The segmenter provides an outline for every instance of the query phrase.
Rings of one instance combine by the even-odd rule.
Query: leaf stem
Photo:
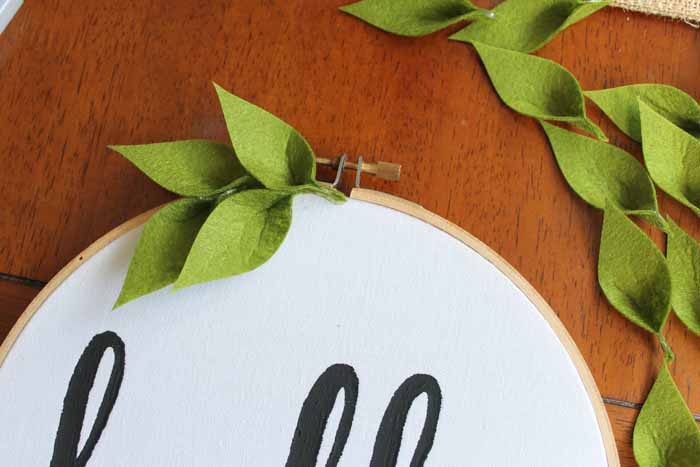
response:
[[[657,212],[655,212],[653,217],[648,218],[649,222],[663,232],[667,234],[669,233],[669,227],[667,222],[661,214]]]
[[[675,355],[670,346],[666,340],[664,335],[660,332],[656,334],[662,348],[664,352],[665,358],[667,363],[672,363],[675,359]]]
[[[478,13],[489,19],[493,19],[496,17],[496,13],[490,10],[482,8],[476,10]]]
[[[252,188],[254,188],[257,182],[254,178],[248,175],[244,175],[230,184],[229,184],[228,188],[213,193],[209,195],[196,197],[199,201],[214,201],[216,205],[228,197],[239,192]]]

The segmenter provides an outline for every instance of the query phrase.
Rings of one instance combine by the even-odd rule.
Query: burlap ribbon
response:
[[[691,23],[700,24],[700,0],[614,0],[612,5],[630,10],[666,16],[672,18],[681,19]]]

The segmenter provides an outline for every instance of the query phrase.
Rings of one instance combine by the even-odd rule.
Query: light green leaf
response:
[[[229,183],[245,174],[245,170],[238,160],[231,146],[211,141],[199,140],[186,140],[181,141],[129,146],[119,145],[109,147],[122,155],[134,164],[151,179],[169,191],[185,196],[203,196],[211,194]]]
[[[609,201],[627,214],[642,216],[657,225],[665,225],[659,213],[654,186],[645,169],[633,156],[615,146],[582,136],[542,121],[543,128],[548,137],[559,166],[568,183],[579,196],[596,208],[603,209]]]
[[[651,106],[654,110],[677,126],[696,136],[700,135],[700,105],[690,96],[684,92],[672,86],[657,84],[637,84],[608,89],[585,92],[586,97],[590,98],[623,132],[638,142],[642,142],[641,126],[638,99]]]
[[[268,188],[276,190],[288,190],[292,187],[309,183],[314,180],[316,168],[314,155],[310,146],[296,130],[270,113],[237,97],[215,84],[233,146],[240,161],[250,174]]]
[[[128,272],[119,296],[114,306],[116,308],[134,299],[162,288],[174,282],[180,273],[197,234],[211,211],[212,204],[185,198],[167,205],[155,213],[146,223],[129,266]]]
[[[340,7],[341,10],[385,31],[404,36],[421,36],[429,34],[461,21],[471,19],[489,17],[488,11],[479,9],[467,0],[363,0],[352,4]]]
[[[583,95],[579,84],[573,75],[555,62],[535,56],[474,42],[474,46],[478,52],[496,91],[504,103],[517,112],[537,119],[559,121],[570,123],[594,135],[600,140],[607,140],[604,134],[586,115]]]
[[[177,289],[200,283],[219,279],[251,271],[266,262],[276,251],[283,241],[291,224],[291,194],[262,189],[253,189],[234,194],[222,201],[213,211],[200,231],[195,240],[181,273],[174,286]]]
[[[693,333],[700,335],[700,244],[672,221],[668,219],[667,260],[671,276],[672,284],[671,304],[675,313],[681,320]]]
[[[700,214],[700,141],[681,129],[665,118],[650,106],[639,100],[642,129],[642,144],[646,166],[653,180],[661,189],[697,214]]]
[[[671,376],[665,361],[657,378],[640,412],[635,425],[633,437],[633,447],[635,458],[640,467],[700,467],[700,431],[691,413],[676,386]]]
[[[492,10],[495,18],[491,21],[484,21],[473,23],[450,37],[450,39],[469,43],[476,42],[506,49],[529,53],[538,50],[551,40],[561,31],[607,6],[610,2],[585,2],[574,0],[508,0],[501,3]]]
[[[671,284],[670,274],[664,257],[655,244],[620,210],[610,202],[605,209],[598,264],[598,278],[600,286],[611,305],[632,322],[650,332],[659,334],[667,319],[670,306]]]

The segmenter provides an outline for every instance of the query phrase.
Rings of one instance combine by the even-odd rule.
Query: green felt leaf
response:
[[[209,196],[201,198],[215,201],[219,201],[226,197],[238,192],[250,189],[260,188],[264,188],[262,184],[250,175],[245,175],[240,177],[216,191]]]
[[[304,138],[292,127],[268,112],[234,95],[215,84],[233,146],[240,161],[250,174],[268,188],[276,190],[288,190],[293,187],[314,181],[316,168],[314,152]]]
[[[271,258],[283,241],[291,224],[291,194],[263,189],[253,189],[234,194],[220,202],[211,214],[197,236],[180,275],[175,284],[176,289],[235,275],[253,270]]]
[[[146,223],[129,266],[126,278],[114,307],[114,309],[134,299],[162,288],[174,282],[180,273],[197,234],[211,211],[212,203],[185,198],[167,205],[155,213]]]
[[[129,160],[154,181],[169,191],[185,196],[203,196],[211,194],[229,183],[245,174],[245,170],[237,158],[232,148],[228,145],[210,141],[198,140],[180,141],[141,145],[117,146],[109,146]]]
[[[529,53],[538,50],[551,40],[560,32],[575,23],[606,7],[610,2],[584,2],[576,0],[506,0],[493,9],[494,19],[490,21],[482,21],[473,23],[450,37],[450,39],[469,43],[476,42],[506,49]]]
[[[585,92],[586,97],[590,98],[623,132],[638,142],[642,142],[641,126],[638,99],[640,99],[650,106],[657,112],[677,126],[696,136],[700,135],[700,105],[690,96],[684,92],[672,86],[657,84],[638,84],[607,89]]]
[[[541,122],[548,137],[559,166],[567,181],[574,191],[587,202],[596,208],[604,209],[608,201],[628,214],[637,215],[646,218],[658,225],[665,225],[659,213],[654,186],[645,169],[635,158],[623,150],[612,145],[588,138],[547,123]]]
[[[646,330],[658,334],[665,323],[670,309],[671,282],[669,270],[665,258],[653,242],[619,209],[613,203],[607,203],[605,211],[598,264],[598,278],[600,286],[611,305],[632,322]]]
[[[570,123],[594,135],[600,140],[607,140],[603,132],[586,116],[583,93],[575,77],[564,68],[552,61],[535,56],[474,42],[474,46],[478,52],[496,91],[504,103],[517,112],[537,119],[559,121]]]
[[[639,105],[641,118],[643,150],[646,166],[653,180],[662,190],[700,215],[700,141],[673,124],[650,106],[640,100]]]
[[[700,244],[672,221],[668,218],[667,260],[671,276],[672,284],[671,304],[675,313],[688,328],[694,333],[700,335]]]
[[[635,424],[633,438],[633,449],[636,460],[640,467],[700,467],[700,431],[691,413],[676,386],[665,362],[642,408]]]
[[[331,202],[339,204],[348,200],[344,193],[338,190],[327,184],[314,181],[311,183],[303,187],[303,188],[300,192],[312,193],[322,197]]]
[[[429,34],[461,21],[478,18],[486,18],[490,16],[489,12],[476,7],[470,2],[466,0],[363,0],[352,4],[341,7],[341,10],[385,31],[404,36],[421,36]]]

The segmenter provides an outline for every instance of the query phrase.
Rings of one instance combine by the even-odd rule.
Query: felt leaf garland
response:
[[[607,6],[609,2],[602,1],[588,2],[577,0],[507,0],[495,7],[492,11],[494,15],[494,20],[477,22],[473,23],[450,37],[450,39],[469,43],[477,42],[493,46],[527,53],[535,51],[542,47],[556,36],[561,31]]]
[[[134,146],[115,146],[111,147],[130,160],[156,182],[168,189],[186,197],[159,210],[145,225],[115,307],[173,283],[178,288],[247,272],[266,262],[280,246],[291,224],[293,196],[299,193],[314,193],[336,203],[346,201],[344,193],[315,180],[316,161],[310,146],[296,130],[269,113],[217,87],[217,91],[234,147],[240,152],[239,158],[230,146],[213,142],[197,140]]]
[[[583,91],[574,76],[555,62],[526,54],[539,49],[564,29],[609,5],[609,1],[583,0],[505,0],[492,10],[492,20],[474,22],[453,35],[449,39],[470,43],[475,47],[496,91],[504,104],[519,113],[540,120],[564,176],[574,191],[591,205],[605,210],[598,266],[599,284],[610,304],[632,322],[657,336],[668,360],[673,360],[673,354],[661,331],[667,320],[671,302],[677,315],[695,334],[700,334],[700,245],[670,220],[666,221],[659,213],[654,183],[700,215],[700,141],[694,138],[700,135],[700,105],[689,95],[671,86],[643,84],[585,93],[624,133],[643,143],[645,161],[649,172],[630,154],[611,145],[584,137],[544,122],[548,120],[569,123],[605,142],[606,135],[586,115]],[[700,432],[670,376],[665,364],[639,416],[634,435],[634,452],[640,467],[700,467]],[[419,1],[365,0],[349,6],[345,10],[382,29],[402,35],[421,35],[451,24],[459,14],[433,15],[445,1]],[[668,235],[668,261],[649,238],[626,215],[637,215],[653,223]],[[414,29],[415,18],[402,9],[407,4],[421,7],[414,10],[436,22]]]
[[[212,141],[198,140],[187,140],[152,144],[123,146],[123,145],[109,147],[121,154],[135,165],[151,179],[169,191],[185,196],[202,196],[209,195],[244,175],[245,171],[230,146]]]
[[[247,272],[256,268],[271,258],[284,239],[291,224],[291,195],[281,192],[263,189],[254,189],[235,194],[222,201],[213,211],[197,236],[180,275],[175,284],[175,288],[180,288]]]
[[[564,68],[552,61],[535,56],[474,42],[473,44],[481,59],[496,91],[504,103],[515,111],[538,119],[567,122],[576,126],[602,140],[607,140],[604,134],[586,115],[583,93],[576,79]]]
[[[669,270],[664,257],[651,240],[619,209],[613,203],[607,203],[605,210],[598,265],[598,277],[600,286],[611,305],[631,321],[646,330],[655,334],[659,334],[668,316],[670,305],[671,283]]]
[[[179,275],[196,237],[212,208],[212,203],[186,198],[174,202],[162,208],[151,217],[145,225],[128,270],[126,278],[119,296],[114,306],[116,308],[134,299],[162,288],[174,282]]]
[[[688,328],[694,333],[700,335],[700,247],[699,243],[669,219],[668,223],[667,260],[671,276],[672,284],[671,304],[675,313]]]
[[[303,185],[314,183],[316,166],[314,153],[308,143],[295,129],[268,112],[234,95],[215,85],[233,146],[242,164],[250,174],[268,188],[276,190],[294,190]]]
[[[646,166],[653,180],[661,189],[681,203],[687,206],[697,214],[700,214],[700,141],[681,129],[665,118],[646,103],[639,100],[642,130],[643,150]]]
[[[700,431],[691,413],[673,381],[665,361],[636,421],[633,436],[633,447],[635,458],[640,467],[700,467]]]
[[[548,137],[559,166],[567,181],[574,191],[583,199],[596,208],[605,209],[606,203],[610,202],[627,214],[636,215],[646,218],[658,225],[663,225],[664,221],[659,214],[655,190],[652,182],[643,166],[627,152],[612,145],[588,138],[547,123],[541,122]]]
[[[695,136],[700,135],[700,105],[688,94],[672,86],[657,84],[637,84],[608,89],[585,92],[586,97],[590,98],[623,132],[638,142],[642,142],[641,126],[638,99],[640,99],[669,121]]]
[[[382,30],[399,35],[416,37],[429,34],[461,21],[471,19],[488,17],[488,12],[477,8],[470,2],[466,0],[363,0],[352,4],[341,7],[341,10],[358,18]]]

